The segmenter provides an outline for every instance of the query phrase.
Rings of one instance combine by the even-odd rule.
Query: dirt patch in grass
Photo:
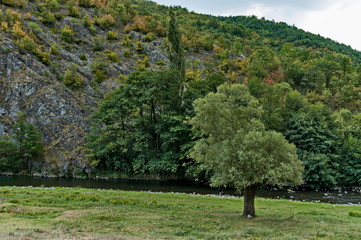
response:
[[[94,212],[94,210],[68,210],[61,213],[63,214],[55,218],[56,220],[73,219],[80,217],[85,216],[89,214]]]

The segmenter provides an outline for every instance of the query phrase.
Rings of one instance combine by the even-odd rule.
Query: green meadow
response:
[[[253,219],[246,219],[242,217],[243,198],[233,198],[167,193],[157,193],[71,188],[0,187],[0,239],[102,239],[106,240],[115,239],[353,239],[361,239],[361,207],[318,203],[300,202],[284,200],[275,200],[256,198],[256,209],[257,217]]]

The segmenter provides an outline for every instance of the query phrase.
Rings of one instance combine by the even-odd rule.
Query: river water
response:
[[[207,185],[190,181],[167,181],[145,180],[132,180],[110,179],[90,179],[68,178],[47,178],[24,176],[0,176],[0,186],[30,186],[37,187],[41,186],[48,187],[77,187],[103,189],[113,189],[139,191],[165,192],[191,193],[204,195],[208,194],[219,195],[224,195],[239,196],[233,189],[224,189],[212,188]],[[278,189],[269,189],[265,190],[259,190],[256,196],[261,197],[277,199],[288,199],[302,201],[319,202],[339,204],[352,204],[361,205],[361,189],[352,191],[348,190],[318,191],[301,190],[293,191]]]

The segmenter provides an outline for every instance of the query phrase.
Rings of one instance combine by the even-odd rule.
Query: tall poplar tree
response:
[[[182,81],[182,83],[180,89],[180,96],[184,95],[183,94],[184,89],[184,85],[183,83],[185,79],[186,72],[185,63],[185,52],[182,46],[181,33],[179,30],[175,14],[172,8],[170,8],[169,13],[169,17],[170,17],[168,29],[168,34],[167,38],[170,43],[169,52],[170,68],[179,71]]]

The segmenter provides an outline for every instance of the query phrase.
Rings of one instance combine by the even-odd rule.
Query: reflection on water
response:
[[[205,184],[188,181],[165,181],[143,180],[129,180],[111,179],[107,180],[103,179],[88,179],[66,178],[48,178],[21,176],[0,176],[0,186],[32,186],[36,187],[40,186],[51,187],[76,187],[89,188],[112,189],[139,191],[166,192],[197,193],[195,194],[208,194],[229,195],[238,196],[233,189],[221,189],[211,188]],[[344,204],[356,204],[361,205],[361,192],[353,191],[302,191],[302,190],[293,192],[285,190],[276,190],[273,189],[269,190],[259,190],[256,196],[268,198],[277,198],[290,199],[302,201],[307,201],[333,203]]]

